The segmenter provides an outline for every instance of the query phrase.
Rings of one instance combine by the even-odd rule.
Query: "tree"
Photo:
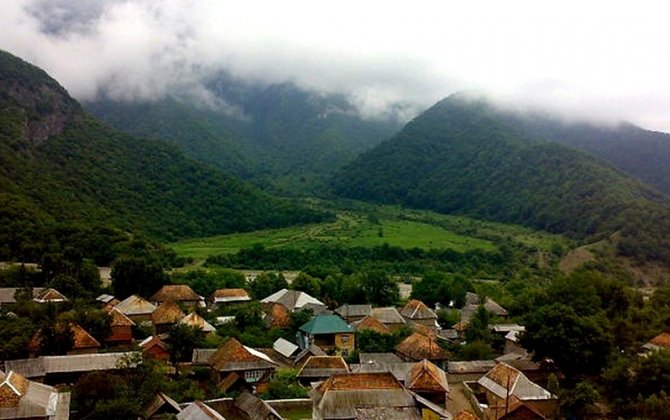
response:
[[[163,286],[166,282],[166,278],[161,264],[156,258],[150,257],[130,257],[126,256],[117,258],[113,265],[111,275],[113,283],[114,292],[118,299],[123,299],[133,294],[138,294],[145,297],[150,296]]]
[[[168,337],[166,341],[167,349],[170,354],[170,361],[177,367],[178,363],[183,361],[190,360],[193,352],[193,349],[203,347],[205,339],[205,335],[202,329],[179,323],[172,326],[168,332]]]
[[[291,289],[298,290],[302,291],[312,296],[321,298],[321,283],[319,279],[306,274],[301,272],[293,281],[291,285],[290,284]]]
[[[489,329],[490,315],[484,306],[480,305],[470,320],[468,327],[465,332],[465,337],[467,342],[476,341],[481,341],[489,343],[492,339],[490,330]]]
[[[360,283],[367,302],[381,306],[395,305],[399,300],[399,290],[397,284],[384,272],[380,270],[375,270],[362,273]]]
[[[259,300],[269,296],[278,291],[289,287],[282,273],[272,273],[264,272],[259,274],[256,278],[249,282],[249,289],[254,299]]]
[[[567,376],[572,376],[579,374],[597,373],[605,366],[613,348],[613,338],[607,326],[607,321],[604,317],[598,316],[585,317],[577,315],[572,307],[560,304],[553,304],[539,309],[525,316],[526,331],[521,336],[521,345],[533,352],[535,360],[540,360],[546,357],[553,359]]]
[[[35,325],[28,318],[22,317],[12,317],[4,315],[0,317],[0,360],[7,360],[27,358],[27,345],[36,329]]]
[[[356,344],[359,351],[366,353],[382,353],[393,352],[396,345],[397,344],[394,336],[390,334],[383,334],[370,330],[363,330],[356,333]]]
[[[584,381],[577,384],[574,389],[566,390],[563,394],[562,406],[564,410],[575,415],[579,418],[583,418],[592,412],[594,408],[594,405],[598,400],[600,396],[596,388],[589,382]]]

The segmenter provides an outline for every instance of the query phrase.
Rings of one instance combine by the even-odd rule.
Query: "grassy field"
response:
[[[335,244],[345,246],[371,247],[387,243],[391,245],[406,248],[418,247],[427,249],[446,248],[462,251],[474,249],[494,250],[496,246],[490,241],[456,233],[437,225],[415,221],[384,219],[372,221],[360,214],[345,212],[338,214],[336,222],[280,229],[268,230],[188,240],[170,245],[181,256],[199,259],[214,255],[237,252],[241,248],[248,247],[260,243],[269,248],[278,247],[307,248],[327,244]]]
[[[185,240],[169,245],[181,256],[201,260],[213,255],[230,254],[257,244],[262,244],[268,248],[297,248],[306,249],[326,244],[350,247],[354,246],[371,247],[387,244],[408,249],[416,247],[426,249],[451,249],[460,252],[476,249],[494,250],[503,239],[511,239],[542,250],[548,250],[555,244],[570,247],[568,242],[561,236],[535,231],[518,226],[487,222],[463,217],[439,214],[427,211],[410,210],[392,206],[376,206],[358,202],[338,207],[330,202],[326,202],[327,209],[338,215],[334,222],[287,228]]]

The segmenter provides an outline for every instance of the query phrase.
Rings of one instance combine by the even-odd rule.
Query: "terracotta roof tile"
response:
[[[311,356],[303,366],[303,369],[344,369],[348,369],[347,364],[341,356]]]
[[[228,366],[234,364],[254,364],[258,363],[270,366],[269,358],[264,358],[252,352],[238,341],[234,338],[230,338],[210,357],[209,362],[212,367],[218,370],[222,370],[227,369]]]
[[[429,336],[417,333],[413,333],[396,346],[396,351],[400,354],[413,360],[420,360],[424,359],[433,360],[443,360],[448,358],[448,353],[443,349],[439,345],[433,336]]]
[[[655,337],[651,340],[650,341],[651,344],[662,347],[670,349],[670,333],[668,333],[664,332]]]
[[[67,298],[62,294],[56,290],[52,288],[48,288],[41,291],[34,297],[34,301],[42,303],[45,302],[58,302],[67,301]]]
[[[188,325],[192,327],[201,329],[205,332],[213,332],[217,330],[214,327],[198,314],[194,312],[192,312],[180,320],[178,323]]]
[[[188,285],[165,285],[151,297],[151,301],[159,302],[172,301],[176,302],[181,301],[200,301],[200,296],[195,293]]]
[[[239,288],[232,288],[228,289],[219,289],[214,291],[211,297],[214,299],[217,298],[227,298],[231,297],[250,298],[249,294],[245,289]]]
[[[271,303],[267,304],[264,304],[264,310],[268,317],[265,325],[269,328],[277,327],[278,328],[287,328],[290,324],[290,312],[287,307],[280,303]]]
[[[479,417],[467,410],[465,410],[460,412],[452,419],[455,420],[479,420]]]
[[[338,374],[332,376],[317,387],[318,391],[322,393],[333,390],[366,390],[389,389],[404,389],[399,381],[389,372],[383,372],[381,373],[360,373]]]
[[[407,318],[412,319],[437,319],[437,315],[420,300],[413,299],[408,302],[400,311],[401,315]]]
[[[14,372],[10,372],[5,375],[0,370],[0,408],[18,407],[22,397],[27,393],[29,382],[26,378]]]
[[[71,324],[70,328],[73,334],[73,349],[95,348],[99,348],[101,346],[99,342],[80,326],[76,324]]]
[[[392,332],[389,328],[377,319],[371,316],[366,316],[359,321],[355,323],[355,328],[357,332],[360,331],[369,330],[374,331],[381,334],[391,334]]]
[[[102,309],[111,316],[111,321],[110,326],[132,326],[136,324],[132,320],[112,306],[107,305]]]
[[[415,364],[409,371],[405,380],[405,387],[414,391],[426,391],[449,392],[449,388],[445,372],[429,361],[424,359],[424,360]]]
[[[175,324],[185,317],[185,315],[178,305],[170,300],[159,305],[156,309],[151,315],[154,325],[158,325]]]

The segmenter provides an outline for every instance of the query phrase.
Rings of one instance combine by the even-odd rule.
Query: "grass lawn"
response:
[[[353,212],[340,212],[335,222],[261,231],[187,240],[171,244],[172,248],[181,256],[203,259],[209,256],[236,252],[240,249],[261,243],[268,248],[280,247],[291,248],[308,248],[326,244],[334,244],[346,246],[374,247],[385,243],[405,248],[443,249],[447,248],[462,252],[474,249],[494,250],[496,247],[493,242],[458,233],[439,225],[421,221],[403,220],[391,217],[373,221],[363,215]]]

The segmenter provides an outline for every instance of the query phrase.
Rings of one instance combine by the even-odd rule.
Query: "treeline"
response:
[[[407,249],[386,244],[373,247],[345,247],[337,245],[323,245],[318,247],[302,249],[282,248],[268,248],[260,244],[241,249],[237,253],[212,256],[206,260],[206,265],[244,269],[283,270],[301,270],[315,273],[321,276],[337,273],[349,274],[365,269],[383,269],[393,274],[422,273],[429,270],[456,272],[477,276],[492,276],[496,277],[508,275],[523,267],[527,263],[528,250],[519,244],[505,243],[495,251],[472,250],[465,252],[459,252],[449,249],[433,249],[427,250],[420,248]]]

